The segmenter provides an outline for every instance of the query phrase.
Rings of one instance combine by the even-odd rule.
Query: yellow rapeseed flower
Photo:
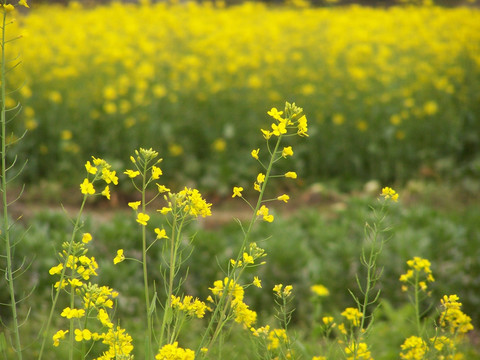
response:
[[[168,239],[168,235],[167,237],[165,229],[163,229],[155,228],[154,230],[157,235],[157,239],[164,239],[162,238]]]
[[[242,196],[241,192],[243,191],[243,187],[234,187],[233,189],[233,193],[232,198],[238,196],[238,197],[242,197]]]
[[[144,226],[146,226],[148,221],[149,221],[150,217],[148,214],[143,213],[139,212],[141,213],[138,213],[136,221],[140,224]]]
[[[90,242],[92,239],[92,235],[89,233],[85,233],[82,235],[82,239],[81,241],[86,244]]]
[[[125,260],[124,251],[123,249],[119,249],[118,251],[117,249],[117,254],[113,261],[115,265]]]
[[[95,190],[92,183],[91,183],[86,177],[81,185],[80,184],[81,193],[85,195],[91,195],[95,194]]]
[[[286,158],[288,156],[293,156],[293,151],[291,146],[287,146],[289,147],[284,147],[283,151],[282,152],[282,157]]]
[[[398,200],[399,195],[397,194],[395,190],[389,187],[384,187],[382,190],[381,196],[383,196],[387,201],[387,199],[391,199],[392,201],[397,202]]]
[[[52,338],[53,338],[53,345],[56,347],[58,347],[60,342],[60,340],[64,339],[66,334],[70,331],[68,330],[59,330],[54,334]]]

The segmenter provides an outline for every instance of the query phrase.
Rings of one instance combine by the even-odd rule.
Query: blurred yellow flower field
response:
[[[479,162],[480,26],[480,12],[474,8],[410,7],[373,8],[354,6],[329,8],[269,6],[257,2],[234,6],[189,3],[177,4],[145,2],[141,5],[114,4],[83,9],[79,3],[71,3],[69,7],[39,6],[24,16],[17,14],[19,31],[25,38],[9,49],[14,54],[21,54],[24,64],[11,78],[10,89],[22,88],[7,98],[9,107],[21,101],[24,107],[22,127],[14,130],[17,137],[29,130],[22,149],[31,162],[26,177],[53,176],[47,165],[55,158],[64,173],[73,171],[92,153],[125,163],[123,154],[141,146],[152,146],[176,158],[175,164],[164,164],[167,170],[196,179],[205,186],[217,187],[228,175],[244,179],[247,169],[237,166],[239,158],[232,149],[245,148],[245,138],[255,139],[260,119],[267,119],[261,110],[289,98],[304,105],[310,116],[310,140],[298,146],[298,153],[308,177],[339,176],[361,179],[404,180],[416,174],[422,166],[434,173],[453,173],[457,164]]]

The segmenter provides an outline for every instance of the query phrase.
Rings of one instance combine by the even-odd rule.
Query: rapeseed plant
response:
[[[12,329],[6,334],[11,337],[12,347],[18,360],[22,359],[23,349],[20,336],[20,322],[18,317],[17,306],[24,299],[18,299],[15,293],[14,279],[24,270],[20,268],[15,269],[13,265],[13,260],[15,251],[15,247],[18,241],[11,238],[11,228],[13,224],[9,218],[9,205],[13,202],[7,198],[8,183],[20,174],[23,168],[11,178],[7,180],[7,173],[13,169],[17,159],[10,163],[7,160],[7,147],[22,139],[13,139],[13,133],[11,138],[7,141],[7,123],[11,121],[18,115],[21,110],[20,103],[14,104],[11,107],[7,105],[6,97],[7,95],[7,74],[17,67],[22,62],[15,58],[9,58],[6,54],[6,45],[15,41],[19,37],[7,38],[7,26],[10,26],[15,22],[10,16],[15,10],[19,6],[29,7],[26,0],[21,0],[14,5],[10,1],[2,0],[0,3],[1,7],[0,14],[1,18],[0,31],[0,45],[1,49],[0,60],[0,84],[1,88],[0,93],[1,99],[0,115],[1,131],[1,171],[0,176],[1,180],[2,206],[1,204],[3,214],[2,221],[0,228],[0,236],[4,245],[5,253],[0,255],[6,259],[6,268],[2,269],[6,280],[9,296],[9,305],[12,318]]]
[[[472,330],[471,318],[461,311],[461,304],[457,295],[444,295],[440,302],[441,304],[438,319],[434,323],[434,328],[427,326],[431,319],[427,319],[421,327],[421,318],[424,314],[420,313],[420,301],[425,300],[419,297],[421,292],[425,293],[427,289],[426,282],[434,282],[434,278],[430,268],[431,264],[429,260],[418,257],[412,259],[407,261],[407,264],[410,269],[400,277],[400,282],[407,283],[413,287],[414,298],[413,303],[415,310],[415,321],[417,325],[417,335],[413,335],[407,338],[401,346],[401,351],[400,355],[401,359],[411,360],[424,359],[453,359],[463,358],[463,354],[458,351],[458,347],[463,341],[464,334]],[[402,290],[407,291],[406,285],[402,285]]]
[[[69,358],[73,359],[75,347],[74,341],[78,342],[103,339],[106,335],[90,331],[87,327],[88,319],[94,316],[96,311],[99,320],[104,327],[111,328],[106,309],[113,307],[113,301],[108,297],[115,297],[119,295],[106,287],[98,288],[97,284],[85,283],[93,276],[97,276],[98,265],[94,257],[85,256],[88,252],[87,245],[92,241],[92,235],[88,233],[79,234],[82,227],[83,210],[88,199],[93,196],[101,196],[110,199],[110,184],[117,185],[118,181],[116,173],[104,159],[92,157],[92,164],[89,160],[85,164],[86,176],[80,186],[80,191],[83,197],[76,219],[72,221],[73,229],[70,240],[62,244],[62,251],[58,253],[59,264],[52,267],[49,271],[50,275],[60,277],[54,286],[52,297],[52,304],[42,336],[42,341],[38,359],[42,358],[47,338],[49,334],[51,324],[60,294],[64,291],[68,296],[70,306],[63,309],[61,316],[69,320],[69,329],[65,330],[61,329],[53,335],[53,345],[57,347],[68,332],[69,340]],[[75,296],[82,298],[83,309],[75,308]],[[81,352],[85,357],[88,353],[86,345],[83,344]],[[131,350],[128,346],[129,351],[120,349],[124,355],[128,355]],[[100,182],[102,189],[101,191],[95,189]],[[105,342],[112,346],[111,342]]]

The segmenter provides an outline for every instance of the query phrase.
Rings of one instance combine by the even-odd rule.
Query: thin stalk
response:
[[[69,242],[69,246],[67,250],[63,265],[64,265],[62,271],[60,275],[59,284],[54,297],[48,318],[46,327],[43,333],[43,338],[40,350],[38,357],[38,360],[42,360],[43,353],[51,323],[58,299],[63,283],[67,266],[66,265],[70,256],[72,252],[73,243],[77,232],[80,226],[80,221],[86,201],[88,196],[85,194],[77,216],[74,226],[73,232]]]
[[[147,322],[146,347],[146,354],[147,358],[151,358],[153,356],[152,351],[152,317],[150,313],[150,306],[151,308],[150,300],[148,282],[147,259],[146,229],[146,226],[142,226],[142,260],[143,270],[144,290]],[[143,175],[142,194],[142,212],[145,213],[146,209],[146,174],[147,170],[146,168],[147,164],[145,162],[144,167]]]
[[[173,280],[174,274],[172,268],[172,262],[170,265],[169,281],[169,285],[168,289],[167,296],[163,317],[160,336],[160,345],[163,346],[164,342],[164,333],[167,326],[167,319],[170,315],[171,307],[171,298],[173,286]],[[171,227],[172,230],[170,238],[170,262],[174,258],[175,252],[175,243],[177,223],[177,215],[176,202],[174,201],[172,205],[174,207],[172,212],[173,214],[173,221]],[[167,334],[167,338],[171,337],[170,336],[170,332],[168,329]]]
[[[3,223],[6,253],[6,259],[7,263],[6,272],[6,278],[10,295],[10,304],[12,315],[13,331],[14,335],[15,351],[17,355],[17,359],[22,360],[22,350],[19,329],[17,309],[17,301],[15,296],[13,270],[12,247],[10,239],[10,231],[8,211],[6,168],[6,108],[5,104],[6,84],[6,68],[5,43],[6,12],[4,9],[2,21],[1,44],[1,117],[1,175],[2,179],[1,183],[3,215]]]
[[[204,346],[207,336],[212,330],[214,322],[218,318],[217,326],[207,347],[210,348],[216,340],[224,324],[224,318],[228,306],[228,302],[226,299],[230,283],[233,279],[231,274],[228,275],[226,284],[224,284],[224,290],[217,306],[213,314],[206,330],[198,347],[197,352]],[[253,225],[257,219],[257,211],[259,210],[270,175],[275,159],[275,155],[278,150],[282,139],[282,135],[280,135],[277,140],[275,147],[273,151],[266,171],[264,183],[262,185],[260,193],[248,227],[243,239],[242,245],[236,259],[237,263],[243,255],[243,252],[248,242]]]
[[[420,307],[419,302],[420,304],[419,295],[419,275],[418,271],[415,271],[415,275],[414,296],[414,305],[415,309],[416,323],[418,334],[420,336],[422,336],[421,326],[420,317]]]
[[[73,360],[74,342],[74,319],[73,317],[70,321],[69,338],[70,347],[69,352],[69,360]],[[74,286],[71,286],[70,293],[70,308],[72,309],[75,307],[74,302]]]

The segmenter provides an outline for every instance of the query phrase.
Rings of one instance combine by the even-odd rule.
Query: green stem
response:
[[[210,320],[206,330],[198,347],[197,354],[203,348],[208,336],[212,330],[215,322],[218,324],[208,344],[207,348],[210,348],[216,340],[224,324],[225,320],[224,320],[227,308],[229,303],[226,299],[230,283],[233,279],[233,277],[230,273],[227,278],[227,282],[224,285],[224,290],[217,306]],[[281,142],[283,136],[281,134],[277,140],[275,147],[273,151],[266,171],[264,183],[262,185],[260,193],[248,227],[243,239],[242,245],[236,259],[236,264],[242,258],[244,250],[248,242],[253,226],[257,219],[257,213],[262,203],[264,194],[274,162],[276,161],[275,157]]]
[[[72,253],[73,243],[77,232],[80,227],[80,221],[86,201],[88,196],[85,194],[77,216],[71,238],[69,242],[69,246],[66,253],[64,260],[62,272],[61,272],[59,281],[59,285],[56,291],[55,295],[50,311],[45,329],[42,338],[43,338],[40,350],[38,357],[38,360],[42,360],[43,352],[45,347],[46,341],[49,331],[60,292],[62,288],[66,270],[67,266],[66,266],[69,258]]]
[[[6,254],[6,260],[7,264],[6,271],[6,278],[10,295],[10,305],[11,309],[15,347],[15,351],[19,360],[22,360],[22,350],[19,331],[17,308],[17,301],[15,295],[13,269],[13,261],[12,246],[10,239],[10,228],[8,214],[7,184],[6,173],[6,108],[5,104],[6,84],[6,67],[5,44],[6,10],[3,11],[1,42],[1,103],[2,101],[1,110],[1,175],[2,179],[1,184],[2,197],[3,215],[3,224]]]
[[[165,330],[168,326],[167,322],[172,310],[171,307],[171,296],[173,292],[173,283],[174,273],[172,267],[175,263],[174,259],[175,253],[175,240],[177,236],[176,230],[177,226],[177,213],[176,202],[174,201],[172,205],[173,209],[172,210],[173,215],[173,219],[171,227],[172,230],[170,238],[170,262],[169,284],[167,293],[167,297],[164,310],[161,329],[160,340],[160,346],[164,346],[164,336]],[[171,337],[170,336],[170,331],[168,328],[167,334],[167,338]]]
[[[69,346],[69,360],[73,360],[74,342],[74,318],[72,318],[71,320],[70,318],[69,341],[70,345]],[[74,303],[74,291],[75,291],[73,286],[71,286],[70,291],[70,307],[72,310],[75,306]]]
[[[419,295],[419,275],[418,271],[415,271],[415,278],[414,295],[415,299],[414,300],[415,313],[417,330],[419,336],[421,337],[422,335],[420,317],[420,307],[419,302],[420,304]]]
[[[150,313],[150,306],[151,308],[150,300],[148,282],[147,259],[146,229],[146,226],[142,226],[142,259],[143,271],[144,289],[146,312],[147,320],[146,347],[146,352],[147,359],[153,357],[152,348],[152,317]],[[146,209],[146,186],[147,188],[146,180],[147,168],[147,164],[145,161],[143,174],[142,197],[142,212],[145,213]]]

